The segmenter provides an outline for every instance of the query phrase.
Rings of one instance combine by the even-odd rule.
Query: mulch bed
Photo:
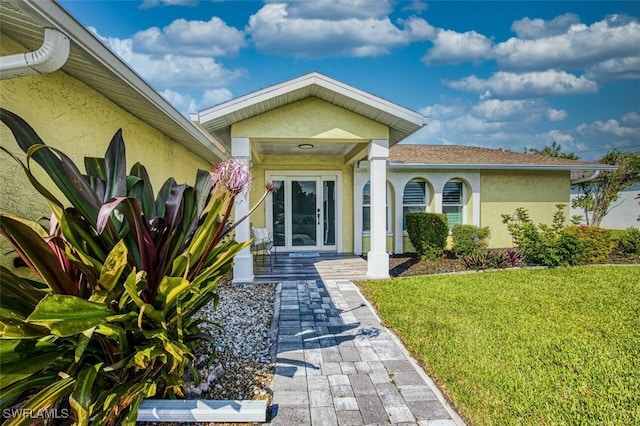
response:
[[[414,254],[407,254],[391,255],[389,260],[390,266],[390,275],[393,277],[405,277],[409,276],[434,274],[451,273],[466,271],[464,264],[461,259],[457,259],[450,252],[444,257],[437,260],[421,260]],[[636,255],[626,255],[613,253],[610,257],[608,264],[640,264],[640,256]]]

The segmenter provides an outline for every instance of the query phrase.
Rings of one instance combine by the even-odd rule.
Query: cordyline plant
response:
[[[85,158],[86,175],[62,152],[44,144],[32,128],[18,116],[2,108],[1,119],[9,127],[20,147],[27,154],[25,164],[15,157],[33,186],[44,198],[52,213],[48,227],[7,214],[0,214],[0,231],[38,279],[23,278],[1,266],[0,329],[0,411],[19,406],[20,410],[4,424],[10,425],[39,423],[28,414],[47,412],[69,413],[68,419],[58,419],[57,424],[135,424],[139,405],[144,398],[156,396],[173,398],[182,396],[183,377],[189,370],[198,379],[197,370],[192,367],[195,345],[199,339],[212,339],[200,331],[194,314],[210,302],[217,304],[215,289],[220,278],[230,270],[235,255],[250,243],[237,243],[229,234],[239,222],[230,225],[230,214],[235,198],[248,188],[251,178],[247,169],[233,160],[218,165],[212,173],[198,169],[195,186],[178,184],[170,177],[155,197],[146,169],[136,163],[127,176],[125,166],[125,147],[120,130],[115,134],[103,158]],[[33,176],[31,169],[33,160],[41,166],[72,206],[66,207]]]

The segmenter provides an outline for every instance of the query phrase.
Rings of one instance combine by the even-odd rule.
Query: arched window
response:
[[[425,212],[427,199],[426,194],[426,182],[418,179],[413,179],[405,185],[403,193],[403,210],[402,214],[403,224],[403,230],[406,230],[406,214],[414,212]]]
[[[442,212],[446,215],[450,228],[457,224],[464,224],[464,185],[462,181],[456,180],[450,180],[445,184],[442,196]]]
[[[371,197],[370,184],[368,181],[363,188],[362,218],[362,222],[363,226],[362,228],[363,232],[370,232],[370,223]],[[387,213],[386,228],[387,233],[390,229],[391,217],[391,213],[389,208],[390,204],[390,197],[391,191],[387,182],[386,201],[386,209]]]

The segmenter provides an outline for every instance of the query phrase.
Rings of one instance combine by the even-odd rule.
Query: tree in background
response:
[[[588,181],[578,183],[574,186],[579,189],[580,193],[572,202],[572,206],[583,210],[587,225],[599,226],[604,216],[610,211],[612,203],[618,200],[620,191],[640,181],[640,153],[620,152],[615,150],[604,155],[598,162],[603,164],[619,166],[616,171],[602,171],[595,178]]]
[[[529,154],[536,154],[545,156],[562,158],[574,160],[578,160],[580,158],[574,153],[566,153],[562,152],[562,146],[555,141],[553,141],[551,146],[546,146],[541,150],[533,148],[525,148],[524,153]]]

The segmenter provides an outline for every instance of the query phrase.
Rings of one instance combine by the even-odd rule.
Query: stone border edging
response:
[[[162,422],[228,422],[232,423],[241,422],[258,422],[262,423],[266,421],[268,404],[266,400],[180,400],[154,399],[144,399],[139,407],[137,421]]]

